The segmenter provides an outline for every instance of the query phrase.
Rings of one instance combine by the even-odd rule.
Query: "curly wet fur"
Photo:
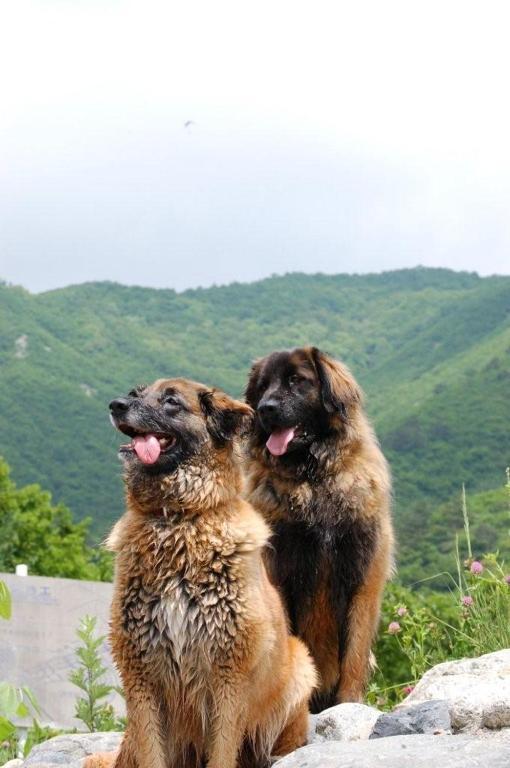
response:
[[[283,754],[306,742],[308,700],[317,678],[305,645],[289,635],[281,599],[267,577],[261,554],[271,533],[262,518],[241,496],[241,473],[233,448],[238,421],[232,414],[244,415],[250,409],[218,392],[202,397],[206,388],[192,382],[175,380],[155,383],[138,407],[157,407],[158,393],[176,387],[186,402],[188,413],[179,415],[196,437],[197,450],[165,475],[143,469],[133,457],[126,466],[127,512],[113,528],[107,544],[117,553],[110,636],[113,656],[122,678],[129,722],[118,756],[95,756],[86,763],[87,768],[105,767],[109,758],[116,768],[226,768],[266,766],[272,753]]]
[[[322,683],[311,704],[314,712],[338,702],[361,701],[370,670],[371,646],[377,630],[383,587],[393,568],[393,535],[391,519],[391,481],[388,467],[362,406],[362,393],[352,375],[344,365],[314,348],[303,348],[268,356],[254,365],[247,387],[247,401],[254,409],[269,391],[275,403],[281,404],[288,427],[291,419],[302,419],[307,428],[299,444],[282,457],[271,455],[265,445],[269,433],[258,418],[248,441],[247,462],[247,498],[273,528],[272,544],[266,551],[266,560],[272,580],[281,588],[293,631],[306,642],[317,665]],[[305,382],[296,395],[296,386],[287,383],[302,374]]]

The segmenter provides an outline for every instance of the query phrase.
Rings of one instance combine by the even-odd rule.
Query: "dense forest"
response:
[[[99,539],[122,509],[122,492],[116,448],[120,440],[109,424],[107,404],[112,397],[162,375],[185,375],[242,394],[251,360],[274,349],[312,343],[347,361],[367,394],[367,407],[392,467],[395,484],[395,518],[400,541],[400,573],[408,584],[441,570],[462,526],[460,488],[466,484],[475,547],[510,554],[508,504],[503,488],[505,468],[510,462],[507,397],[510,390],[510,278],[418,268],[373,275],[286,275],[251,284],[235,284],[180,293],[106,283],[91,283],[34,295],[19,287],[0,285],[0,450],[19,485],[36,482],[51,491],[55,502],[68,505],[77,519],[91,516],[93,535]]]

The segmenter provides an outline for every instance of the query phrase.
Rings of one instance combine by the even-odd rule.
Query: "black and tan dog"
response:
[[[370,669],[371,646],[377,629],[383,589],[392,569],[393,537],[390,512],[391,482],[388,468],[362,407],[362,394],[355,380],[346,367],[315,348],[303,348],[272,354],[254,364],[246,391],[246,400],[258,413],[248,447],[248,499],[270,524],[274,533],[266,557],[271,578],[280,588],[286,604],[292,630],[306,642],[316,662],[322,685],[313,700],[312,709],[318,711],[337,702],[361,700]]]
[[[262,556],[270,531],[261,516],[241,496],[241,467],[235,451],[235,436],[251,408],[205,386],[182,379],[162,380],[110,403],[113,424],[132,440],[122,448],[128,511],[114,527],[108,543],[117,554],[110,636],[114,659],[121,675],[126,698],[128,725],[119,753],[88,758],[87,768],[113,765],[123,768],[223,768],[266,766],[270,753],[284,754],[306,743],[309,698],[316,681],[316,672],[304,643],[289,634],[283,605],[278,593],[267,577]]]

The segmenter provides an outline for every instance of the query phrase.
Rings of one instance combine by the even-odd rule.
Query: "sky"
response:
[[[510,275],[510,101],[508,97],[510,5],[506,2],[440,0],[369,1],[229,0],[4,0],[0,5],[0,278],[39,291],[94,279],[176,289],[249,280],[286,272],[370,272],[422,265]]]

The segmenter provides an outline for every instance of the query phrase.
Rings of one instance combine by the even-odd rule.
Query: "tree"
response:
[[[0,458],[0,529],[2,533],[0,540],[0,571],[13,572],[17,563],[27,563],[30,574],[93,580],[111,580],[112,564],[110,554],[102,550],[93,550],[87,543],[89,532],[90,518],[75,523],[69,509],[61,504],[53,505],[50,493],[44,491],[37,485],[29,485],[18,489],[10,477],[10,470],[5,461]]]

